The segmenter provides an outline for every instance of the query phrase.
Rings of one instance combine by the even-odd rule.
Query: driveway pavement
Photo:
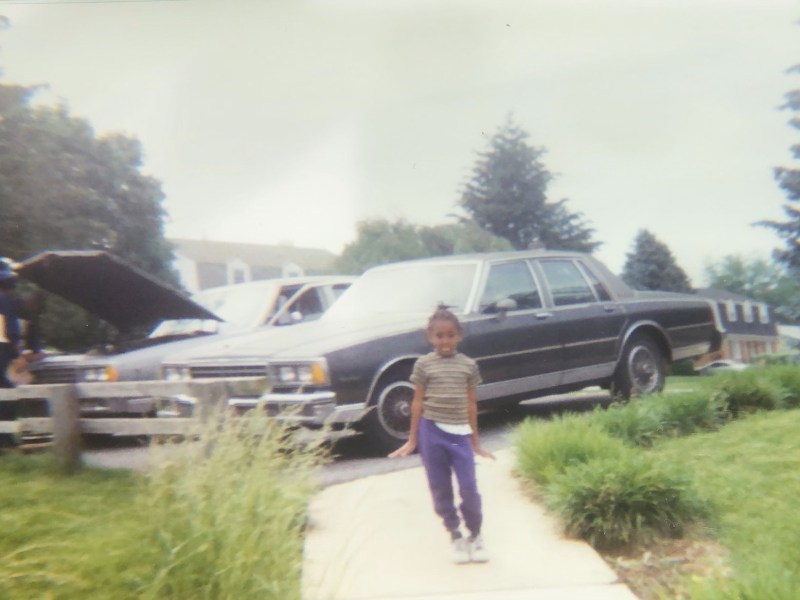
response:
[[[419,467],[365,478],[328,487],[316,496],[311,507],[311,524],[306,539],[303,590],[303,600],[633,600],[635,596],[589,545],[580,541],[565,539],[560,533],[556,522],[536,503],[525,497],[512,473],[513,457],[510,450],[501,450],[496,462],[479,459],[478,474],[485,515],[483,535],[491,556],[490,563],[458,565],[451,563],[449,538],[433,512],[423,470]]]

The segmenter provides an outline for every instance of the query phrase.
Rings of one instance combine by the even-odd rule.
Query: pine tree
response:
[[[658,290],[680,292],[689,292],[691,289],[687,275],[677,264],[669,248],[661,242],[649,231],[642,229],[638,233],[634,243],[633,251],[627,254],[622,276],[623,280],[636,290]]]
[[[775,258],[786,265],[791,271],[800,276],[800,169],[796,168],[778,167],[775,171],[775,177],[779,185],[785,192],[791,204],[783,205],[784,212],[787,217],[787,221],[761,221],[759,224],[773,229],[786,243],[786,248],[778,249],[774,252]],[[797,114],[800,109],[800,90],[794,90],[786,94],[786,101],[782,108],[790,110]],[[792,156],[796,159],[800,159],[800,144],[796,144],[791,147]],[[790,126],[800,130],[800,117],[794,116],[790,121]],[[800,72],[800,65],[793,67],[793,72]]]
[[[569,212],[565,199],[553,202],[547,200],[547,187],[553,177],[540,160],[545,150],[527,144],[528,134],[513,123],[510,116],[507,121],[491,139],[488,150],[480,154],[471,179],[466,185],[459,203],[478,225],[493,235],[505,238],[517,249],[525,249],[535,245],[542,245],[548,249],[573,250],[591,252],[601,244],[592,240],[594,230],[585,223],[581,214]]]

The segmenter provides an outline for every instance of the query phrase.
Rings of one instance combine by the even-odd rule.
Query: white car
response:
[[[730,372],[737,372],[749,368],[749,364],[742,363],[734,360],[722,359],[710,362],[694,370],[700,375],[712,375],[717,373]]]

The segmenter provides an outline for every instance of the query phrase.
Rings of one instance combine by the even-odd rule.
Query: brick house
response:
[[[335,272],[336,255],[326,250],[285,245],[267,245],[187,239],[170,239],[175,255],[174,266],[185,289],[191,293],[211,287],[271,278],[331,274]]]
[[[752,362],[759,355],[779,353],[780,349],[777,327],[768,305],[741,295],[714,288],[696,289],[696,294],[713,302],[722,331],[722,345],[719,351],[701,357],[697,362],[697,366],[719,359],[731,359],[746,363]]]

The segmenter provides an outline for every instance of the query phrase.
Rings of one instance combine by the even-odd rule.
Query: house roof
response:
[[[306,270],[318,271],[328,271],[332,269],[337,256],[333,253],[322,249],[298,247],[289,245],[269,245],[190,239],[170,239],[177,254],[201,263],[224,264],[233,260],[240,260],[252,266],[263,266],[267,267],[282,266],[289,262],[297,264]]]
[[[702,297],[717,301],[724,301],[731,300],[737,302],[750,302],[756,304],[760,302],[758,301],[743,295],[716,288],[703,288],[695,290],[696,294]]]

